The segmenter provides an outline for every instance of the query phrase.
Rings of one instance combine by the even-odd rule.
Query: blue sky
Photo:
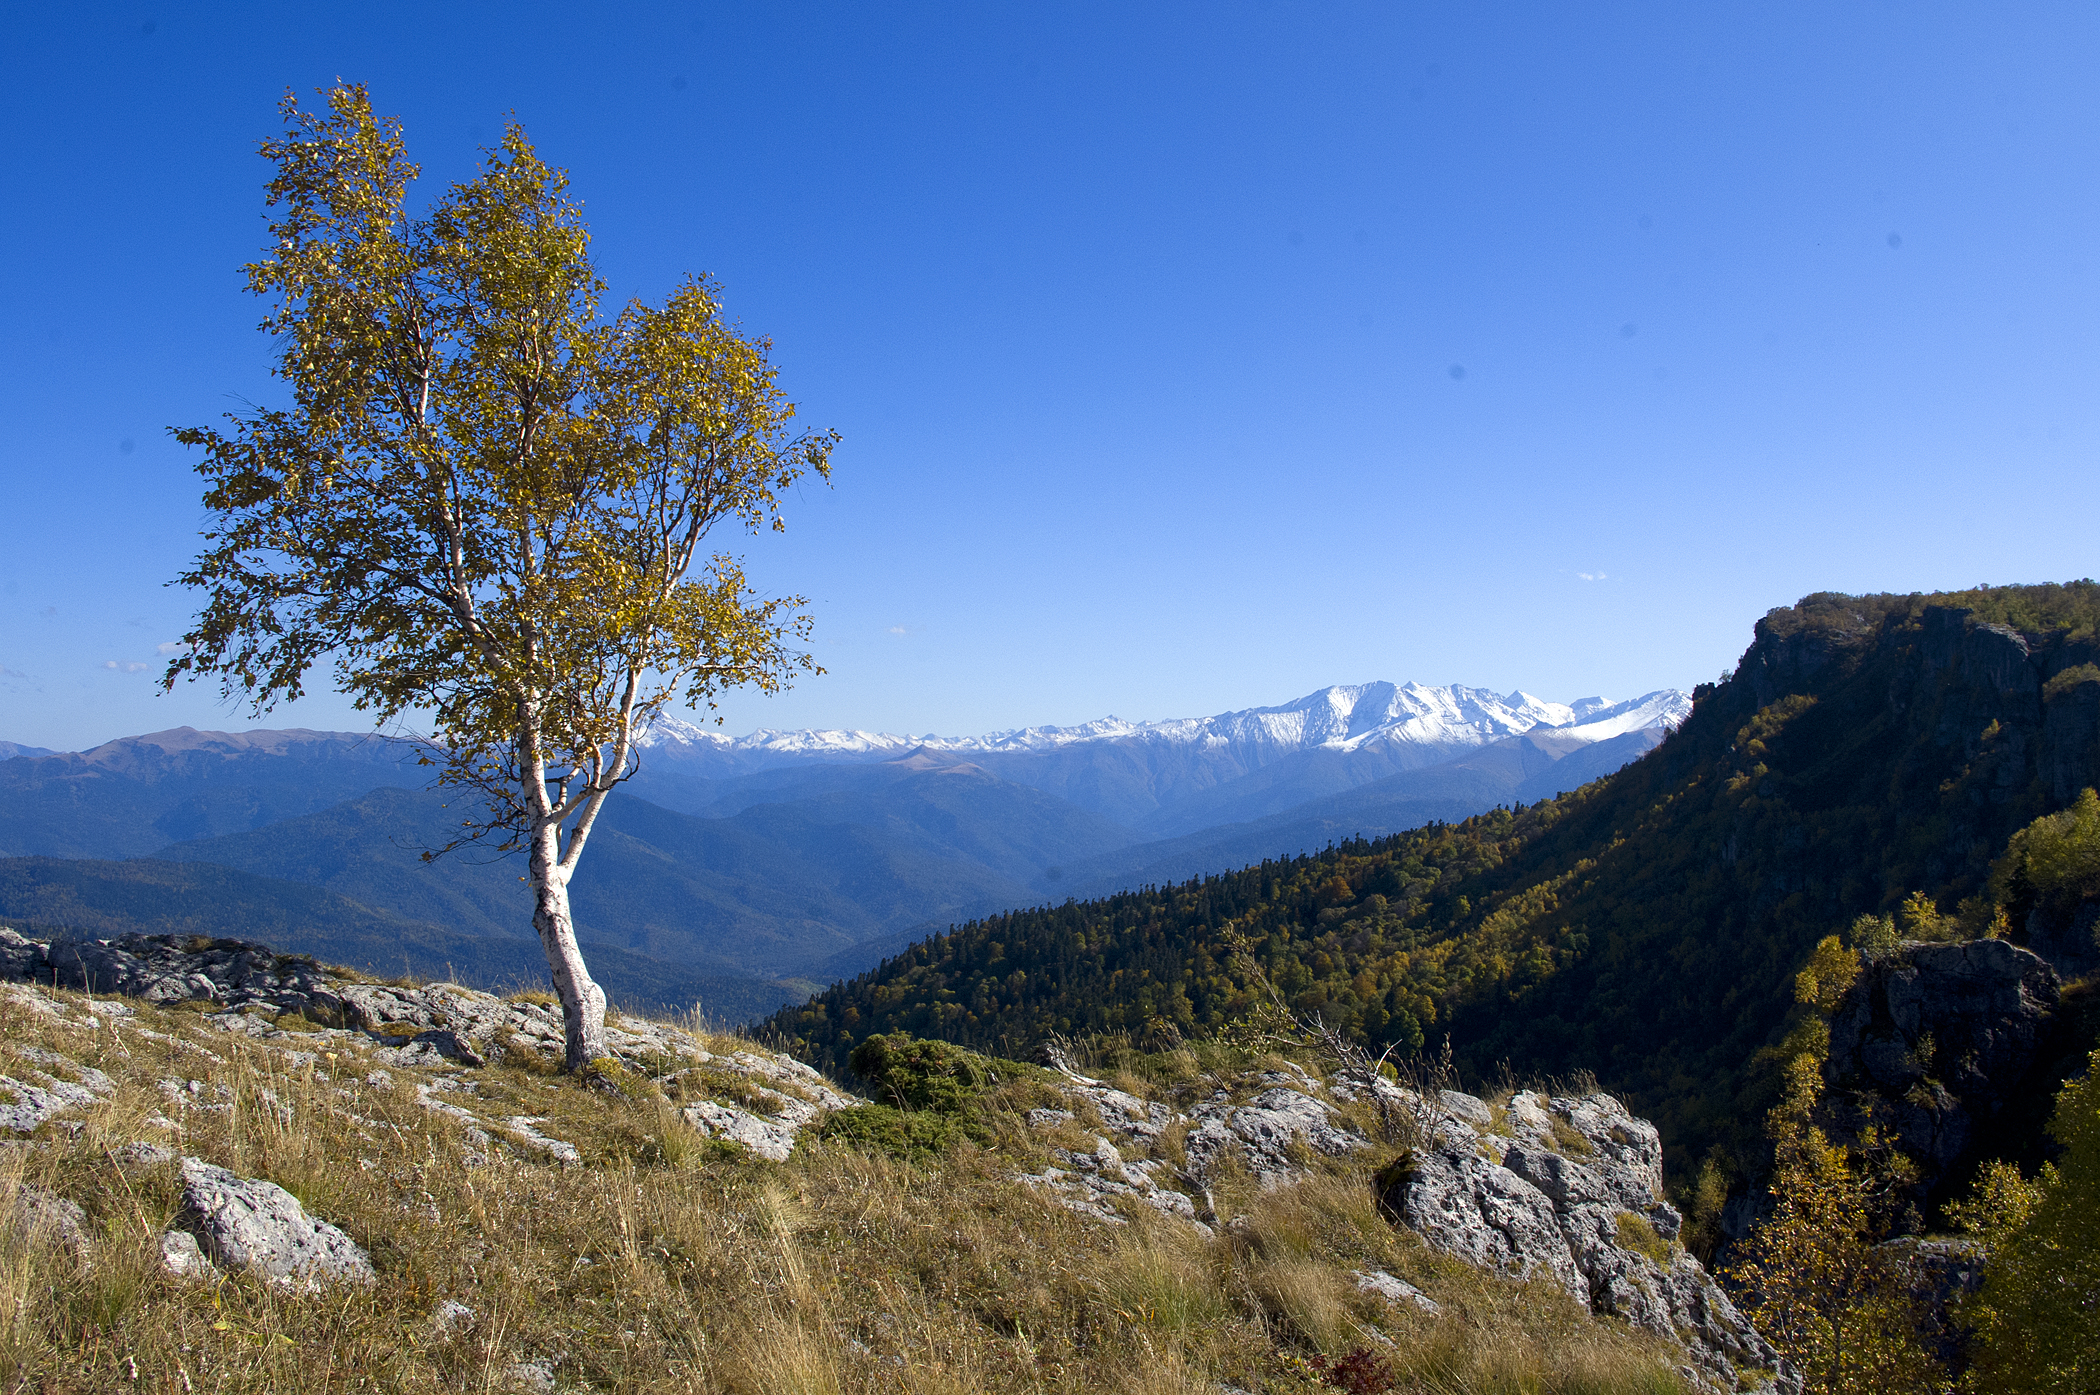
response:
[[[249,726],[201,687],[155,698],[156,648],[182,633],[194,599],[164,586],[194,552],[201,516],[191,463],[165,433],[275,392],[238,267],[260,247],[262,161],[279,93],[351,78],[401,119],[428,186],[463,176],[512,111],[583,201],[614,296],[661,297],[685,271],[714,273],[746,328],[769,335],[805,422],[843,432],[834,488],[803,491],[786,534],[743,549],[760,584],[813,597],[823,675],[782,698],[725,701],[727,730],[812,725],[965,733],[1023,724],[1212,713],[1375,678],[1613,696],[1705,680],[1734,661],[1759,614],[1811,590],[1918,590],[2095,572],[2096,226],[2100,14],[2089,6],[1671,5],[617,6],[431,4],[8,7],[0,57],[0,147],[15,214],[1,226],[0,475],[11,509],[0,565],[0,739],[69,748],[168,725]],[[270,724],[350,728],[358,717],[328,695],[271,716]]]

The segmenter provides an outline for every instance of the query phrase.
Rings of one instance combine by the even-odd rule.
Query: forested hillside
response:
[[[2100,586],[2085,582],[1935,595],[1814,596],[1765,616],[1735,673],[1698,690],[1694,712],[1658,750],[1613,776],[1551,801],[1169,887],[997,916],[962,926],[771,1020],[771,1027],[811,1061],[838,1069],[855,1041],[896,1028],[1012,1053],[1051,1032],[1201,1033],[1222,1027],[1258,1002],[1255,964],[1299,1012],[1314,1012],[1373,1046],[1418,1051],[1447,1035],[1470,1074],[1589,1071],[1658,1120],[1678,1152],[1748,1142],[1777,1091],[1775,1048],[1789,1021],[1794,973],[1815,943],[1862,913],[1892,912],[1919,890],[1946,916],[1985,919],[1987,870],[2013,831],[2100,780]]]

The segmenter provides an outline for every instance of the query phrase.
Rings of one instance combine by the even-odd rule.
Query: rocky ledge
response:
[[[1682,1219],[1664,1198],[1659,1135],[1652,1125],[1629,1114],[1615,1098],[1599,1093],[1566,1098],[1519,1091],[1502,1106],[1447,1090],[1428,1101],[1388,1085],[1398,1104],[1417,1112],[1418,1143],[1380,1179],[1386,1207],[1441,1251],[1519,1276],[1546,1275],[1591,1310],[1683,1344],[1696,1369],[1685,1374],[1717,1389],[1799,1392],[1799,1382],[1701,1264],[1677,1243]]]
[[[506,998],[448,982],[411,986],[367,981],[304,956],[279,954],[262,944],[198,936],[132,935],[114,939],[45,942],[0,926],[0,977],[144,1000],[163,1007],[186,1004],[207,1008],[205,1021],[222,1030],[311,1051],[350,1038],[381,1066],[448,1072],[416,1087],[427,1108],[459,1118],[479,1145],[564,1164],[581,1161],[574,1143],[543,1133],[544,1119],[479,1110],[471,1071],[512,1055],[559,1062],[565,1041],[559,1007],[534,995]],[[817,1071],[791,1058],[757,1049],[710,1051],[692,1032],[616,1012],[608,1017],[607,1039],[616,1059],[653,1077],[695,1130],[776,1161],[787,1157],[799,1132],[829,1112],[863,1102],[839,1092]],[[60,1110],[92,1099],[93,1081],[54,1078],[23,1082],[0,1078],[16,1102],[0,1105],[0,1128],[24,1133]],[[170,1099],[189,1104],[178,1087]]]
[[[1077,1129],[1092,1146],[1052,1146],[1053,1166],[1019,1179],[1048,1191],[1074,1211],[1120,1225],[1122,1208],[1138,1203],[1198,1225],[1217,1225],[1209,1186],[1225,1167],[1241,1168],[1267,1190],[1301,1179],[1317,1162],[1373,1149],[1374,1141],[1347,1122],[1338,1106],[1370,1101],[1414,1145],[1378,1179],[1387,1213],[1445,1254],[1519,1278],[1543,1278],[1560,1285],[1582,1306],[1683,1346],[1685,1379],[1704,1391],[1799,1393],[1800,1383],[1702,1265],[1678,1243],[1682,1219],[1665,1199],[1658,1131],[1603,1093],[1561,1098],[1520,1091],[1500,1105],[1448,1089],[1425,1095],[1367,1071],[1341,1071],[1328,1083],[1295,1066],[1216,1083],[1209,1097],[1184,1110],[1134,1095],[1084,1075],[1053,1054],[1068,1108],[1031,1111],[1031,1125],[1069,1138]],[[1179,1133],[1187,1164],[1176,1170],[1154,1159],[1126,1160],[1126,1152],[1146,1152],[1171,1131]],[[1391,1301],[1434,1302],[1413,1289]],[[1381,1294],[1390,1275],[1361,1280]]]
[[[1412,1146],[1378,1180],[1386,1211],[1436,1250],[1515,1277],[1551,1280],[1583,1305],[1683,1346],[1686,1378],[1701,1390],[1798,1392],[1800,1386],[1698,1262],[1677,1243],[1681,1220],[1664,1199],[1657,1131],[1603,1093],[1561,1098],[1521,1092],[1498,1104],[1451,1091],[1418,1093],[1368,1071],[1337,1070],[1328,1081],[1286,1062],[1156,1101],[1082,1073],[1054,1052],[1046,1058],[1059,1106],[1033,1109],[1027,1118],[1049,1164],[1016,1180],[1105,1225],[1154,1211],[1191,1226],[1221,1228],[1211,1186],[1230,1173],[1271,1189],[1292,1184],[1317,1167],[1409,1139]],[[477,1078],[487,1063],[518,1055],[559,1062],[563,1027],[552,1004],[446,984],[378,984],[252,943],[199,937],[139,936],[51,945],[0,927],[0,977],[198,1010],[199,1024],[340,1072],[354,1062],[372,1088],[411,1088],[422,1108],[457,1121],[475,1157],[566,1167],[584,1159],[549,1119],[498,1106]],[[614,1014],[607,1035],[615,1055],[654,1085],[696,1131],[776,1162],[789,1157],[802,1132],[839,1110],[862,1104],[804,1064],[744,1043],[729,1051],[675,1026]],[[183,1222],[162,1239],[170,1270],[204,1275],[239,1266],[295,1287],[370,1277],[371,1262],[347,1237],[276,1187],[142,1141],[119,1159],[126,1168],[170,1168],[184,1194]],[[0,1078],[0,1130],[23,1136],[107,1096],[111,1084],[100,1072],[23,1043]],[[26,986],[3,991],[41,1014],[78,1015],[83,1026],[137,1015],[122,999],[80,1001]],[[200,1080],[160,1080],[164,1115],[231,1108]],[[1426,1313],[1436,1300],[1386,1273],[1356,1274],[1357,1286]],[[64,1203],[23,1190],[13,1204],[64,1233]],[[1377,1141],[1351,1118],[1381,1120]]]

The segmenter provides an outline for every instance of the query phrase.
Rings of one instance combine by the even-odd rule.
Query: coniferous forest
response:
[[[1694,713],[1652,754],[1614,775],[1556,799],[1177,884],[1010,912],[960,926],[769,1020],[768,1029],[816,1065],[842,1071],[855,1042],[896,1030],[1012,1055],[1049,1035],[1124,1032],[1142,1044],[1216,1032],[1278,992],[1288,1007],[1400,1058],[1450,1045],[1465,1076],[1537,1078],[1587,1071],[1660,1125],[1679,1176],[1706,1156],[1753,1157],[1810,1014],[1796,999],[1796,976],[1817,943],[1863,916],[1890,916],[1906,938],[1970,938],[1994,932],[2023,937],[2025,912],[1990,877],[2014,833],[2100,782],[2100,586],[2083,581],[1930,595],[1814,595],[1764,616],[1735,671],[1697,689]]]

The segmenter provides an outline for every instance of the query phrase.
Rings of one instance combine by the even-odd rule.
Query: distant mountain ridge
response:
[[[1469,748],[1542,726],[1580,731],[1593,741],[1651,725],[1674,725],[1691,711],[1689,694],[1663,689],[1617,704],[1596,696],[1561,705],[1518,691],[1504,695],[1456,684],[1443,687],[1375,682],[1327,687],[1283,705],[1236,710],[1207,717],[1134,722],[1110,716],[1072,727],[1026,727],[971,737],[913,736],[855,730],[759,730],[735,739],[675,717],[660,720],[642,742],[645,749],[669,756],[708,755],[764,761],[814,757],[822,759],[882,759],[921,750],[940,753],[998,753],[1036,752],[1091,742],[1118,741],[1265,746],[1281,752],[1320,746],[1348,750],[1379,743],[1414,745],[1431,752]]]
[[[621,958],[618,975],[629,1000],[646,988],[654,962],[667,985],[708,978],[711,998],[764,1010],[866,967],[945,926],[1002,910],[1212,872],[1542,797],[1611,771],[1656,743],[1690,706],[1686,695],[1663,690],[1626,702],[1551,703],[1526,694],[1377,683],[1326,688],[1284,705],[1160,722],[1101,721],[956,738],[808,731],[725,738],[668,718],[646,737],[640,774],[609,803],[573,889],[582,936]],[[15,815],[0,828],[0,858],[24,859],[0,889],[0,914],[46,919],[63,903],[105,930],[205,923],[215,911],[202,873],[143,882],[119,858],[238,872],[242,923],[276,925],[265,905],[286,884],[320,888],[344,900],[325,916],[287,906],[280,918],[312,924],[300,947],[359,963],[387,960],[390,934],[406,960],[512,966],[537,950],[519,867],[470,851],[425,864],[419,852],[448,842],[460,793],[428,787],[434,771],[415,740],[297,729],[220,733],[182,728],[107,742],[88,751],[0,760],[0,792]]]
[[[1689,694],[1661,689],[1616,704],[1594,696],[1564,705],[1518,691],[1504,696],[1477,687],[1379,683],[1324,688],[1283,705],[1138,724],[1111,717],[1074,727],[1032,727],[974,737],[907,736],[859,731],[762,731],[731,739],[676,718],[660,721],[643,742],[646,777],[687,786],[681,795],[650,795],[681,809],[775,788],[784,773],[816,766],[847,766],[912,756],[934,763],[969,761],[1001,779],[1053,793],[1094,814],[1156,837],[1177,837],[1211,826],[1262,818],[1399,773],[1436,765],[1508,739],[1550,729],[1566,750],[1645,729],[1670,730],[1691,711]]]

